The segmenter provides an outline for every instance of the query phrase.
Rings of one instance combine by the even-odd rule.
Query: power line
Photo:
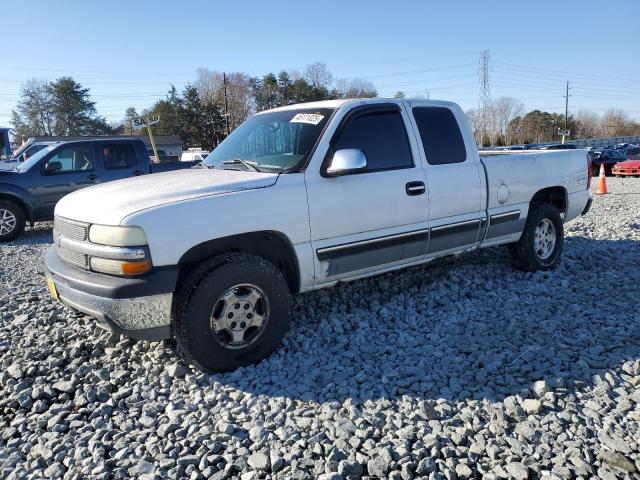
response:
[[[622,82],[630,82],[635,83],[638,79],[633,79],[621,77],[613,77],[590,73],[588,74],[565,71],[545,68],[541,67],[535,67],[503,62],[494,62],[500,65],[505,65],[513,68],[532,71],[535,72],[539,71],[556,73],[564,75],[564,76],[569,75],[573,77],[581,78],[601,79],[605,82],[619,83]]]
[[[454,65],[424,69],[407,71],[386,73],[382,74],[368,75],[358,77],[360,78],[367,79],[376,78],[380,78],[397,76],[418,74],[421,73],[425,73],[433,71],[438,71],[458,68],[462,67],[466,67],[476,65],[473,63],[462,64]]]

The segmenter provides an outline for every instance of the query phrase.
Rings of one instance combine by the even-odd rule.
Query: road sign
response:
[[[557,133],[558,135],[563,136],[570,136],[571,131],[569,130],[564,130],[560,128],[558,128]]]
[[[160,119],[160,115],[154,115],[146,118],[140,117],[132,120],[132,126],[135,128],[145,128],[146,126],[149,135],[149,139],[154,153],[155,161],[159,162],[160,160],[151,128],[151,125],[158,123]]]
[[[158,123],[160,119],[160,115],[155,115],[145,118],[141,117],[139,118],[133,119],[133,127],[136,128],[142,128]]]

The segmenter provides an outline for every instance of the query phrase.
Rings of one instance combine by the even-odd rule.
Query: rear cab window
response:
[[[106,170],[111,170],[129,168],[137,163],[137,157],[135,149],[133,145],[129,143],[120,142],[116,143],[103,143],[101,146],[101,152],[103,160],[103,165]]]
[[[427,162],[431,165],[440,165],[461,163],[467,160],[467,153],[464,141],[458,122],[450,109],[445,107],[427,106],[423,107],[413,107],[412,112],[417,125]]]

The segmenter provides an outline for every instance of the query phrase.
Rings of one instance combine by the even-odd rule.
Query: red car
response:
[[[617,163],[612,167],[612,174],[616,176],[640,176],[640,154],[636,154],[628,157],[625,161]]]

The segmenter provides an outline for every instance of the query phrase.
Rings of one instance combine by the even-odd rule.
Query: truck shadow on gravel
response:
[[[640,317],[636,310],[640,270],[637,266],[640,242],[628,241],[594,240],[582,237],[570,237],[566,239],[563,263],[553,272],[523,273],[512,270],[504,249],[496,248],[441,260],[433,263],[300,296],[294,300],[292,329],[280,350],[259,364],[230,373],[212,375],[213,379],[250,393],[322,402],[352,400],[357,403],[385,398],[391,400],[407,395],[418,399],[479,400],[501,400],[508,396],[526,392],[536,380],[546,380],[549,388],[576,388],[582,383],[592,383],[594,375],[616,368],[627,360],[640,358]]]

